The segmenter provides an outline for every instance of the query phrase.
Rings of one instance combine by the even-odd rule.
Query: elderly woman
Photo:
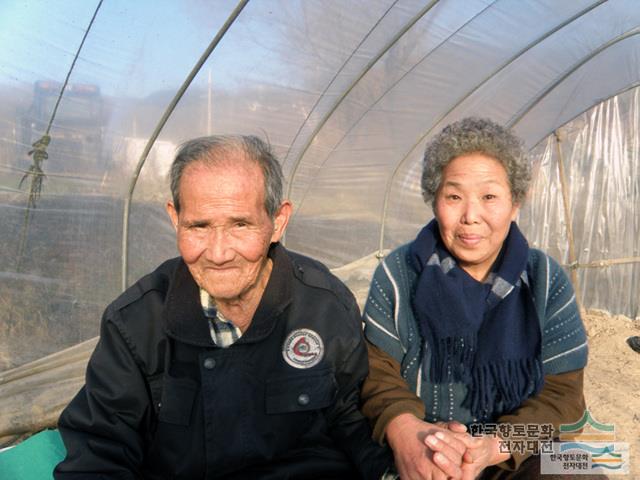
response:
[[[530,457],[532,445],[524,443],[528,450],[510,448],[489,430],[501,432],[505,437],[520,425],[536,440],[552,433],[549,424],[558,432],[559,424],[576,422],[584,413],[583,370],[587,361],[587,340],[572,287],[560,265],[543,253],[530,247],[514,221],[527,192],[531,174],[520,141],[506,129],[486,119],[468,118],[447,126],[425,149],[422,180],[423,199],[432,206],[435,218],[429,222],[412,242],[392,251],[376,269],[364,313],[366,338],[373,344],[370,348],[370,374],[363,388],[363,411],[374,423],[374,435],[380,442],[386,440],[393,449],[401,478],[477,478],[508,478],[509,470],[523,474],[509,478],[537,478],[540,462]],[[476,433],[486,427],[484,435],[469,435],[464,424]]]

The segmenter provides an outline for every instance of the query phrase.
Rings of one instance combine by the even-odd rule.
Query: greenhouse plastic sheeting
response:
[[[168,194],[167,172],[177,145],[192,137],[220,133],[248,133],[266,136],[283,162],[288,192],[296,208],[286,239],[287,247],[311,255],[334,267],[409,241],[432,214],[419,197],[420,156],[426,142],[446,124],[468,115],[484,115],[515,129],[531,152],[536,174],[531,196],[519,219],[532,245],[549,251],[577,274],[578,292],[584,305],[636,317],[639,313],[639,249],[638,88],[640,81],[640,10],[636,1],[478,0],[248,1],[190,84],[156,140],[134,185],[136,168],[158,122],[196,62],[236,8],[236,2],[87,0],[56,2],[28,0],[0,3],[0,216],[4,228],[0,258],[0,371],[96,336],[102,309],[122,290],[124,226],[128,224],[126,278],[127,285],[176,252],[174,234],[163,210]],[[32,144],[45,132],[62,84],[74,63],[53,123],[40,198],[30,197],[36,176]],[[558,163],[561,159],[566,171],[569,212],[565,214]],[[576,259],[570,259],[567,217],[572,227]],[[130,187],[134,186],[129,218],[124,217]]]

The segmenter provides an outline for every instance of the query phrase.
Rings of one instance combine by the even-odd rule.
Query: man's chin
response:
[[[219,301],[228,301],[233,300],[239,297],[241,292],[238,288],[230,289],[223,289],[215,288],[213,289],[205,287],[205,289],[214,300]]]
[[[243,274],[236,269],[229,269],[216,272],[209,271],[206,275],[202,276],[197,283],[217,301],[223,302],[236,301],[256,287],[258,283],[252,279],[249,275]]]

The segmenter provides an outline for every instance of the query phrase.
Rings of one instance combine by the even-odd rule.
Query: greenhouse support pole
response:
[[[128,194],[125,200],[123,212],[122,253],[121,278],[121,284],[123,292],[127,287],[128,265],[128,246],[129,226],[131,203],[134,190],[142,168],[155,141],[187,89],[201,68],[249,1],[250,0],[240,0],[216,35],[212,40],[195,65],[166,109],[149,139],[140,157],[129,186]]]
[[[569,251],[569,265],[571,280],[574,287],[576,299],[579,309],[582,309],[582,304],[577,272],[577,258],[575,250],[575,245],[572,226],[569,195],[567,185],[565,168],[561,145],[561,139],[558,130],[554,130],[554,135],[556,140],[556,144],[558,157],[558,171],[561,187],[561,191],[564,210],[564,218],[566,227]]]

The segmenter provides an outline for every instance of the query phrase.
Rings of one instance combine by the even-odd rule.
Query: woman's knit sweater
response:
[[[418,276],[408,258],[410,243],[391,252],[378,267],[373,277],[364,315],[366,337],[372,343],[389,354],[400,363],[402,375],[412,391],[423,400],[426,410],[426,420],[431,422],[456,420],[468,424],[476,421],[462,404],[467,392],[467,385],[457,383],[431,384],[422,371],[422,355],[431,355],[425,348],[412,308],[412,297]],[[572,286],[562,268],[552,259],[539,250],[531,249],[526,271],[521,280],[529,283],[537,313],[541,332],[541,355],[545,377],[581,369],[586,365],[588,349],[585,331],[581,320]],[[494,412],[496,417],[506,412]]]

